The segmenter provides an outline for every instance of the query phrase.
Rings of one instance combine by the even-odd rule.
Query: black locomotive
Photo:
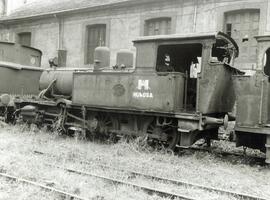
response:
[[[15,98],[12,105],[16,111],[16,115],[25,121],[42,125],[46,124],[54,127],[64,132],[73,132],[80,133],[84,136],[88,135],[97,135],[105,137],[140,136],[146,137],[150,143],[163,146],[172,149],[177,145],[188,147],[201,138],[205,138],[208,142],[212,139],[218,139],[218,130],[220,126],[226,127],[229,120],[234,118],[227,114],[233,111],[237,93],[236,137],[237,145],[241,145],[260,149],[267,152],[267,163],[270,156],[267,141],[269,132],[268,119],[269,114],[261,111],[265,111],[269,108],[268,97],[268,76],[262,73],[256,73],[255,77],[262,76],[265,82],[252,82],[254,76],[247,77],[240,71],[233,67],[235,59],[238,55],[238,47],[234,40],[225,34],[220,32],[211,34],[200,35],[196,34],[183,35],[151,36],[144,37],[134,40],[134,44],[137,50],[136,55],[136,65],[133,67],[133,53],[122,49],[117,55],[117,63],[112,67],[110,63],[110,50],[106,47],[98,47],[95,51],[95,61],[94,68],[79,68],[75,69],[65,68],[48,69],[43,71],[38,82],[34,81],[32,85],[39,85],[40,93],[36,98],[27,99]],[[262,98],[260,106],[257,106],[260,114],[258,119],[255,115],[245,120],[247,108],[242,106],[252,107],[248,95],[254,95],[255,102]],[[257,119],[261,132],[256,130],[254,125]],[[256,87],[263,88],[258,91]]]

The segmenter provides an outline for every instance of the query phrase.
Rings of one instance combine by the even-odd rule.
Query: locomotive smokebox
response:
[[[70,96],[72,92],[73,74],[74,70],[47,70],[49,71],[44,71],[41,75],[39,83],[40,90],[44,90],[45,89],[55,80],[56,80],[54,91],[55,93],[61,95],[65,95]]]
[[[133,52],[129,50],[125,49],[121,49],[117,54],[116,63],[116,65],[122,68],[132,68],[133,66]]]
[[[98,47],[95,49],[94,56],[94,70],[100,70],[102,69],[110,66],[110,49],[107,47]]]

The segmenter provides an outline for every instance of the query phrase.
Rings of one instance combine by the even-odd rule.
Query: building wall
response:
[[[24,4],[31,3],[35,1],[41,1],[39,0],[4,0],[2,1],[6,1],[6,14],[8,15],[18,8],[24,5]]]
[[[57,56],[57,49],[63,49],[67,50],[67,67],[85,67],[86,29],[87,25],[99,23],[105,23],[107,26],[108,39],[106,44],[111,50],[111,66],[115,64],[116,56],[116,52],[123,48],[132,50],[135,54],[135,48],[133,47],[132,40],[143,34],[144,22],[147,19],[168,16],[172,17],[172,33],[182,34],[186,34],[194,32],[200,33],[204,33],[216,31],[222,31],[224,28],[224,13],[235,10],[256,8],[260,10],[260,16],[259,35],[270,34],[270,3],[266,0],[181,0],[164,1],[163,3],[158,2],[125,8],[115,8],[108,10],[86,12],[64,16],[56,16],[46,19],[33,21],[29,20],[18,24],[11,24],[7,27],[0,30],[0,39],[12,41],[16,40],[15,34],[29,29],[32,33],[32,46],[41,49],[43,53],[42,63],[43,67],[48,67],[48,59]]]

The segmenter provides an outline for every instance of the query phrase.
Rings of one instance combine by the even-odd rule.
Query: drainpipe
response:
[[[194,0],[194,5],[195,3],[194,7],[194,11],[193,24],[193,32],[197,31],[196,30],[197,16],[198,2],[198,0]]]
[[[58,35],[58,67],[64,67],[66,66],[67,52],[64,47],[64,40],[63,42],[64,34],[64,19],[63,17],[59,17],[56,15],[55,14],[55,18],[58,19],[58,24],[59,28]]]
[[[64,47],[63,42],[64,27],[64,19],[61,17],[59,17],[58,20],[59,29],[58,40],[58,49],[63,49],[63,45]]]
[[[6,4],[6,0],[1,0],[0,3],[0,17],[4,16],[5,14],[6,16],[6,7],[7,9]]]

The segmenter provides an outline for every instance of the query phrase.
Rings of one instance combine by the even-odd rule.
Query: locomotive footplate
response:
[[[218,130],[220,126],[224,126],[225,129],[227,129],[229,119],[227,114],[226,116],[225,114],[224,118],[219,118],[207,116],[197,115],[193,115],[189,114],[191,115],[177,115],[178,121],[178,132],[180,135],[180,141],[179,145],[183,147],[188,147],[194,144],[198,139],[203,138],[205,138],[208,142],[212,139],[218,139]],[[210,142],[207,143],[210,144]]]
[[[236,125],[235,130],[237,132],[253,133],[259,134],[263,134],[270,135],[270,127],[268,126],[256,126],[252,127],[248,126],[240,126]]]

